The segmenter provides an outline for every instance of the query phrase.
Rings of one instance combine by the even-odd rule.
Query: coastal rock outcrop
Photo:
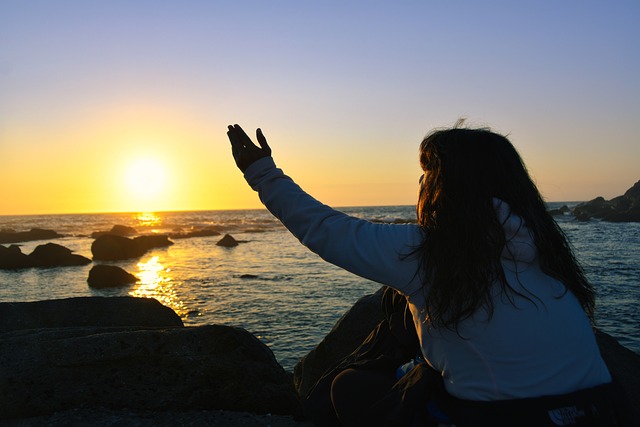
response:
[[[0,269],[20,269],[33,267],[42,268],[76,266],[87,265],[93,261],[83,256],[74,253],[69,249],[63,246],[52,243],[39,245],[28,255],[23,253],[18,245],[12,245],[6,248],[0,245]]]
[[[63,236],[52,230],[33,228],[28,231],[17,232],[13,230],[0,230],[0,243],[15,243],[39,240],[45,240],[59,238]]]
[[[577,205],[573,210],[574,217],[581,221],[587,221],[592,218],[600,219],[605,221],[614,222],[640,222],[640,180],[622,195],[614,198],[610,200],[606,200],[602,197],[598,197],[588,202]]]
[[[548,213],[553,216],[557,216],[566,215],[571,213],[571,209],[566,205],[564,205],[559,208],[555,209],[549,209]]]
[[[94,265],[89,273],[87,281],[90,287],[99,288],[105,288],[126,286],[137,282],[138,281],[137,277],[127,272],[123,269],[117,266],[107,265]]]
[[[110,234],[105,234],[96,238],[92,244],[91,249],[94,260],[113,261],[140,257],[146,253],[150,249],[162,247],[167,247],[173,245],[166,235],[159,235],[139,236],[132,239],[122,236]]]
[[[120,297],[82,297],[26,302],[0,302],[0,333],[17,330],[47,328],[84,327],[182,327],[183,323],[179,316],[171,309],[151,298],[137,298],[126,296]]]

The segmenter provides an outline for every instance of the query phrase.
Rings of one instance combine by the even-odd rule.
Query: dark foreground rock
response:
[[[290,377],[276,361],[271,350],[245,330],[226,326],[207,326],[185,329],[176,313],[152,299],[126,297],[104,298],[94,297],[20,303],[0,303],[0,424],[19,427],[32,426],[215,426],[235,427],[252,426],[311,426],[288,415],[297,413],[299,402]]]
[[[0,245],[0,269],[42,268],[77,266],[87,265],[93,261],[83,256],[74,253],[69,249],[63,246],[52,243],[47,243],[36,247],[31,254],[27,255],[22,253],[20,247],[12,245],[7,248]]]
[[[118,266],[106,265],[94,265],[89,273],[87,281],[89,286],[95,288],[109,288],[126,286],[137,282],[138,278]]]
[[[631,403],[632,403],[636,425],[640,426],[640,407],[637,402],[640,402],[640,355],[619,344],[615,338],[597,329],[596,337],[601,353],[612,375],[624,388]]]
[[[294,385],[301,396],[305,396],[326,370],[345,357],[358,347],[382,319],[383,314],[381,308],[382,288],[376,293],[362,297],[336,323],[328,335],[311,351],[294,366]]]
[[[337,362],[356,349],[373,328],[382,318],[381,302],[383,293],[379,291],[374,294],[361,298],[336,324],[330,333],[323,339],[321,343],[298,363],[294,368],[294,383],[300,395],[305,396],[323,373]],[[613,377],[622,385],[634,407],[634,414],[636,422],[640,425],[640,406],[636,404],[640,399],[640,355],[619,344],[613,337],[597,329],[596,337],[601,353]]]
[[[0,333],[5,332],[28,329],[78,327],[124,327],[128,326],[147,327],[183,327],[182,320],[174,311],[151,298],[117,297],[78,297],[64,299],[29,302],[0,302]]]
[[[15,243],[39,240],[46,240],[59,238],[63,236],[52,230],[33,228],[28,231],[17,232],[12,230],[0,230],[0,243]]]
[[[587,221],[592,218],[600,219],[605,221],[614,222],[640,222],[640,180],[622,195],[614,198],[610,200],[606,200],[602,197],[598,197],[588,202],[580,204],[573,209],[573,213],[576,218],[581,221]]]
[[[94,260],[113,261],[140,257],[146,253],[150,249],[162,247],[167,247],[173,245],[166,235],[159,235],[139,236],[132,239],[122,236],[110,234],[105,234],[97,238],[92,244],[91,249]]]
[[[188,427],[314,427],[311,423],[296,420],[292,415],[263,414],[218,410],[162,411],[118,410],[101,408],[79,409],[61,411],[51,415],[35,417],[17,420],[6,420],[2,422],[2,426],[11,427],[50,427],[55,426],[78,427]]]
[[[172,313],[171,319],[179,319],[173,311],[152,300],[128,297],[57,300],[28,303],[0,303],[0,402],[0,424],[11,426],[45,426],[58,425],[81,426],[201,426],[309,426],[289,415],[297,412],[299,403],[291,378],[277,363],[270,350],[249,333],[241,329],[223,326],[155,328],[130,326],[139,324],[136,316],[145,317],[160,307]],[[296,386],[304,394],[326,369],[356,348],[381,318],[381,291],[361,299],[338,321],[330,334],[296,366]],[[602,354],[612,373],[626,390],[632,402],[640,402],[640,356],[620,345],[613,337],[598,330],[596,337]],[[102,322],[112,327],[94,326],[98,312],[105,312]],[[67,312],[83,313],[78,319],[70,320],[65,318]],[[635,408],[636,419],[640,421],[640,408]],[[161,326],[162,321],[153,320],[151,326]],[[106,304],[97,309],[92,303]],[[104,309],[110,305],[121,310]],[[113,325],[128,316],[134,317]]]
[[[156,411],[225,410],[260,413],[293,414],[298,410],[298,399],[290,377],[278,363],[270,349],[245,330],[228,326],[211,325],[198,327],[161,329],[107,328],[86,327],[51,329],[36,329],[8,332],[1,335],[0,363],[0,414],[7,419],[49,414],[75,408],[104,408],[116,410],[130,409]]]

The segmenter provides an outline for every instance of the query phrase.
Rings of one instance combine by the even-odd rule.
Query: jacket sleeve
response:
[[[380,224],[349,216],[321,203],[302,190],[294,181],[277,168],[271,156],[255,161],[245,172],[245,178],[251,187],[258,192],[261,201],[274,216],[278,218],[291,233],[304,245],[327,261],[360,276],[392,287],[405,294],[414,293],[421,285],[417,259],[410,254],[422,241],[423,233],[420,227],[414,224]]]

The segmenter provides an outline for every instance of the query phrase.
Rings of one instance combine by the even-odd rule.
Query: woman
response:
[[[576,261],[561,230],[546,211],[544,203],[513,145],[504,137],[484,129],[451,129],[434,131],[420,144],[420,164],[423,170],[417,206],[418,224],[375,224],[340,213],[310,197],[275,165],[265,136],[257,129],[258,148],[237,124],[227,129],[236,163],[265,206],[306,246],[326,260],[358,275],[393,288],[406,297],[426,363],[440,373],[449,398],[448,414],[457,425],[470,425],[526,425],[569,425],[605,417],[606,425],[614,425],[612,403],[608,401],[612,379],[599,352],[591,326],[595,294]],[[368,409],[355,399],[349,403],[355,385],[362,379],[363,392],[390,387],[395,379],[350,370],[335,380],[332,396],[337,415],[343,424],[358,424]]]

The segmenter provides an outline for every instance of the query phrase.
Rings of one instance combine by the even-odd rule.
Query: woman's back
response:
[[[433,367],[442,372],[447,391],[455,397],[470,400],[501,400],[562,394],[610,382],[611,377],[601,357],[588,319],[577,299],[558,281],[544,274],[536,261],[525,270],[514,273],[506,270],[507,279],[512,287],[529,297],[516,296],[506,297],[498,284],[494,288],[494,311],[489,321],[485,310],[460,323],[457,331],[427,327],[420,330],[425,357]]]

